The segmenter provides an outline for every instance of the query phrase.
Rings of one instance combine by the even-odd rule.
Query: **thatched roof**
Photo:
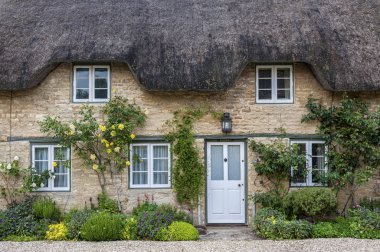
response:
[[[224,90],[233,86],[237,78],[247,63],[280,63],[305,62],[310,66],[318,80],[325,88],[333,90],[380,90],[380,0],[185,0],[0,0],[0,89],[13,90],[29,88],[39,84],[60,62],[127,62],[139,82],[148,90]]]

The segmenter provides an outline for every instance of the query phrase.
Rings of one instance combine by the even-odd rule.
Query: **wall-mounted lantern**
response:
[[[223,117],[221,121],[222,132],[225,133],[230,133],[232,130],[232,120],[230,114],[231,113],[224,113]]]

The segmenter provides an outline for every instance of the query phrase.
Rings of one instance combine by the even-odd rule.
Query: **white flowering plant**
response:
[[[11,205],[15,203],[22,197],[26,194],[34,191],[41,187],[45,186],[44,181],[55,175],[46,171],[39,174],[34,168],[25,168],[21,166],[20,160],[18,156],[15,156],[11,162],[0,162],[0,198],[4,198],[7,203],[7,205]]]

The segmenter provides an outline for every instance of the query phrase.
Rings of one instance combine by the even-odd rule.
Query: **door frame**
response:
[[[245,201],[244,206],[245,210],[244,219],[245,219],[244,223],[242,223],[232,224],[233,225],[248,225],[248,166],[247,143],[248,139],[246,138],[232,139],[224,139],[220,138],[222,139],[204,139],[204,170],[205,178],[204,176],[205,181],[204,196],[205,194],[204,200],[204,204],[205,212],[204,210],[205,218],[205,224],[208,225],[218,226],[219,225],[232,225],[230,224],[232,223],[209,223],[208,220],[208,198],[207,194],[208,190],[207,168],[208,170],[207,163],[207,147],[208,143],[242,143],[243,145],[244,161],[245,159],[244,170],[244,175],[245,173],[244,182],[244,193]]]

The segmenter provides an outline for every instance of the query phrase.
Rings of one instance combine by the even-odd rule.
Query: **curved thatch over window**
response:
[[[51,70],[61,62],[127,62],[140,83],[149,90],[223,90],[231,87],[247,62],[278,63],[305,62],[309,65],[322,85],[330,90],[380,90],[380,9],[379,0],[317,0],[309,1],[293,0],[194,0],[190,1],[168,0],[163,1],[143,0],[48,0],[0,0],[0,89],[11,90],[30,88],[41,82]]]

